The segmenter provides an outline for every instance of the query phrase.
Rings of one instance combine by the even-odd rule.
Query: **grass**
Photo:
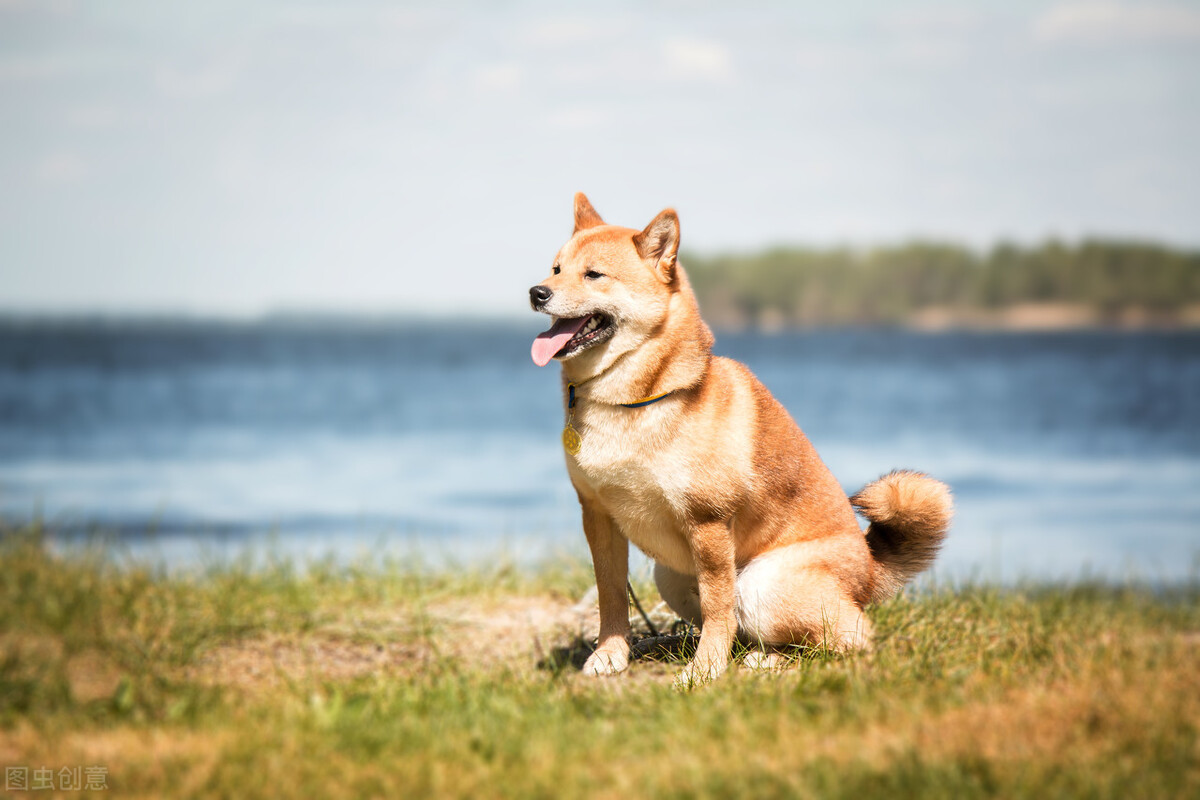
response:
[[[684,694],[670,687],[681,661],[638,661],[619,679],[585,679],[562,658],[588,623],[572,606],[591,583],[587,565],[565,564],[530,572],[501,566],[472,571],[429,571],[397,564],[296,570],[287,564],[221,566],[186,576],[107,562],[98,554],[54,555],[35,531],[9,531],[0,542],[0,765],[104,766],[109,790],[99,796],[708,797],[1196,797],[1200,789],[1200,586],[1160,590],[1092,584],[998,589],[974,585],[912,593],[869,611],[878,632],[874,653],[850,657],[805,651],[783,670],[764,675],[737,668],[716,684]],[[651,586],[637,587],[644,601],[656,602]]]

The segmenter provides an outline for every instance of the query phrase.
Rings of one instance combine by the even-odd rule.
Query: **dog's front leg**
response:
[[[598,647],[585,662],[583,673],[591,675],[612,675],[623,671],[628,667],[631,629],[629,623],[626,588],[628,577],[628,541],[619,531],[611,517],[601,509],[581,498],[583,509],[583,525],[592,556],[598,592],[600,623]]]
[[[736,569],[734,544],[727,525],[719,521],[695,525],[689,532],[689,541],[698,571],[698,583],[702,625],[701,637],[694,657],[676,679],[676,687],[687,688],[712,680],[724,673],[728,665],[737,628],[735,609]]]

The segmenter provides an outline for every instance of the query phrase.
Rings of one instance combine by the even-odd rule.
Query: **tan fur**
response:
[[[855,496],[872,525],[864,537],[844,492],[790,416],[743,364],[711,355],[713,336],[702,320],[684,269],[678,264],[679,224],[674,210],[662,211],[643,231],[606,225],[583,194],[575,199],[575,231],[555,260],[556,271],[542,282],[554,295],[540,310],[557,317],[577,318],[601,312],[614,320],[616,332],[606,341],[562,360],[564,384],[577,384],[572,424],[583,440],[578,455],[567,455],[568,471],[580,501],[600,594],[601,632],[597,649],[585,666],[585,672],[610,675],[627,667],[629,628],[624,590],[630,541],[657,562],[656,579],[665,600],[678,614],[703,626],[697,654],[678,679],[685,684],[711,679],[725,670],[735,636],[762,645],[802,643],[857,650],[869,645],[870,630],[862,606],[890,595],[932,561],[951,518],[947,487],[917,473],[892,473]],[[671,391],[669,397],[633,410],[618,405]]]
[[[919,472],[899,470],[892,472],[861,490],[849,500],[871,522],[865,537],[877,566],[871,601],[879,602],[895,595],[912,577],[928,568],[934,560],[950,524],[952,506],[948,486]]]

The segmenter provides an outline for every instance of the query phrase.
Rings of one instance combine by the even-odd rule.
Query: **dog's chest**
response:
[[[674,431],[677,415],[672,407],[636,409],[599,406],[582,410],[573,421],[581,436],[580,453],[567,459],[572,478],[602,505],[617,523],[624,535],[653,559],[681,571],[694,572],[691,553],[680,523],[690,481],[690,469],[685,451]]]

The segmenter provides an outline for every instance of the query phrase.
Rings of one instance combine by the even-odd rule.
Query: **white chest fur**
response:
[[[624,535],[651,558],[678,571],[695,574],[695,565],[681,522],[694,467],[678,435],[680,420],[680,400],[668,397],[649,406],[633,409],[581,401],[577,405],[572,423],[581,436],[581,448],[576,456],[567,455],[568,469],[577,486],[608,512]]]

